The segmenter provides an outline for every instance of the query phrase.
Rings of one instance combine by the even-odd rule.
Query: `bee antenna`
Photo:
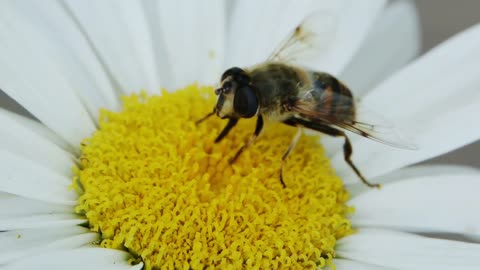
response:
[[[208,118],[216,113],[216,111],[214,108],[213,112],[210,113],[206,115],[200,119],[195,122],[195,125],[198,125]]]

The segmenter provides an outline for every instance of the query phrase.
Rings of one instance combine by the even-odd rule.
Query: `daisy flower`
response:
[[[418,18],[412,2],[377,0],[366,3],[358,1],[131,1],[1,1],[0,9],[0,88],[32,114],[38,122],[4,110],[0,111],[1,134],[0,147],[0,268],[5,269],[204,269],[276,269],[293,268],[382,269],[478,269],[480,225],[479,170],[453,165],[413,165],[480,139],[477,116],[480,105],[480,49],[480,24],[467,29],[415,60],[419,50]],[[317,70],[326,71],[342,79],[362,102],[414,135],[419,151],[408,151],[394,148],[350,134],[354,150],[353,161],[371,182],[384,184],[381,190],[366,188],[344,162],[341,142],[322,136],[320,145],[317,135],[304,135],[287,161],[284,188],[279,183],[280,156],[296,130],[287,126],[270,124],[253,147],[246,150],[235,164],[229,166],[228,158],[249,136],[254,124],[246,119],[219,144],[213,142],[225,121],[212,118],[197,127],[194,121],[210,111],[216,100],[212,86],[224,70],[232,66],[249,66],[263,61],[288,32],[316,10],[327,10],[337,18],[332,43],[321,56],[307,63]]]

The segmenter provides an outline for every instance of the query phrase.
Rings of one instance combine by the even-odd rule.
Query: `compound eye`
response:
[[[234,110],[236,114],[243,118],[249,118],[253,117],[256,113],[258,109],[259,103],[258,99],[255,93],[251,87],[247,86],[237,89],[234,98]]]

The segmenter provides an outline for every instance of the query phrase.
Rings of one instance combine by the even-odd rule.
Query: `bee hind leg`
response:
[[[257,119],[256,127],[254,133],[246,144],[241,147],[236,153],[234,157],[232,157],[229,161],[230,164],[233,164],[243,151],[253,144],[263,128],[263,119],[262,115],[259,115]]]
[[[298,127],[298,131],[297,132],[294,136],[289,146],[285,152],[282,157],[282,162],[280,172],[280,181],[283,187],[286,188],[286,185],[283,178],[283,173],[286,160],[286,159],[290,153],[295,147],[298,142],[300,137],[301,137],[302,132],[302,128],[300,127]]]
[[[359,170],[353,163],[351,159],[351,155],[353,151],[353,149],[349,139],[343,131],[338,131],[342,134],[339,136],[343,136],[345,138],[345,142],[343,147],[344,157],[345,160],[354,171],[364,184],[370,187],[380,188],[380,184],[375,184],[371,183],[363,176]]]
[[[347,135],[343,131],[324,125],[321,130],[316,129],[328,135],[339,137],[339,136],[344,137],[345,141],[343,146],[344,158],[348,165],[353,169],[356,174],[364,184],[370,187],[380,188],[380,184],[375,184],[371,183],[362,175],[360,171],[354,164],[351,159],[351,156],[353,152],[353,149],[350,141]]]
[[[331,136],[338,137],[344,137],[345,139],[343,149],[344,155],[344,159],[347,163],[353,170],[363,183],[369,187],[373,187],[380,188],[380,184],[373,184],[368,181],[361,173],[351,160],[351,156],[353,152],[353,149],[349,139],[346,134],[342,131],[321,123],[312,122],[297,118],[292,118],[283,122],[288,125],[302,125],[303,127],[318,131]]]

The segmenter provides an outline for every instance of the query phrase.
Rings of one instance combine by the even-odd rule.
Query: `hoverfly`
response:
[[[361,119],[357,113],[358,107],[349,88],[335,77],[327,73],[309,70],[294,64],[297,57],[306,50],[319,47],[313,44],[320,35],[311,29],[314,24],[318,27],[319,22],[313,21],[316,16],[310,16],[293,30],[289,36],[265,62],[248,68],[233,67],[226,70],[221,77],[220,87],[214,91],[218,98],[216,104],[212,112],[196,122],[198,124],[214,114],[223,119],[228,119],[227,124],[215,140],[217,144],[228,134],[241,118],[248,118],[257,117],[256,127],[252,136],[236,153],[230,160],[231,165],[237,159],[244,150],[253,144],[263,129],[264,118],[299,128],[282,157],[282,165],[280,169],[280,182],[285,187],[283,172],[286,159],[297,143],[302,133],[303,128],[314,130],[331,136],[344,138],[343,152],[345,160],[364,184],[370,187],[379,187],[379,185],[370,183],[361,173],[351,160],[353,149],[349,139],[345,131],[349,131],[374,140],[396,147],[408,149],[415,149],[414,145],[406,141],[393,130],[393,126],[384,123],[376,124],[370,119]]]

